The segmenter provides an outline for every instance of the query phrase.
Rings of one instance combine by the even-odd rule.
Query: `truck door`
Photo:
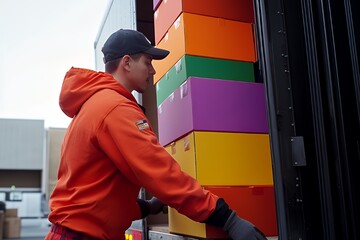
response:
[[[360,239],[360,221],[359,217],[360,187],[357,178],[360,168],[359,140],[360,98],[360,81],[359,62],[360,40],[359,20],[359,4],[352,0],[297,1],[289,0],[275,0],[271,1],[255,0],[255,5],[260,74],[266,86],[269,123],[279,232],[280,239]]]

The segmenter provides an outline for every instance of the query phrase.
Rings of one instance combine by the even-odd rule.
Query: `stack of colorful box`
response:
[[[264,84],[255,83],[254,67],[255,59],[253,0],[162,0],[154,0],[155,39],[157,46],[171,51],[169,56],[162,61],[152,61],[157,72],[154,78],[157,93],[159,141],[179,163],[182,169],[198,180],[203,187],[224,198],[237,213],[255,224],[268,236],[276,236],[277,232],[270,151],[265,104]],[[169,215],[169,230],[174,233],[203,238],[222,238],[227,236],[221,229],[194,222],[170,208]]]

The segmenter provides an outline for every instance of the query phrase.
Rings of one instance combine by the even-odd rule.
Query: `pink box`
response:
[[[156,11],[162,0],[153,0],[153,10]]]
[[[176,140],[186,134],[192,131],[208,131],[231,132],[254,133],[268,133],[264,85],[260,83],[255,83],[203,78],[190,77],[166,99],[158,108],[158,119],[159,141],[164,146]]]

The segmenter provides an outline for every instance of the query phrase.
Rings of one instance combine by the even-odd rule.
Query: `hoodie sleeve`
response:
[[[139,107],[134,103],[130,101],[116,106],[106,117],[97,132],[98,140],[100,146],[103,150],[119,169],[130,181],[144,188],[159,199],[164,203],[176,209],[181,213],[196,221],[200,222],[206,220],[215,209],[218,198],[217,196],[202,188],[196,180],[181,170],[179,165],[172,157],[159,143],[156,136],[150,127],[147,119]]]

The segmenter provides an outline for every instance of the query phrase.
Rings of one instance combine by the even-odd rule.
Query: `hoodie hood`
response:
[[[113,78],[113,76],[107,73],[102,72],[98,72],[86,69],[76,68],[72,67],[66,74],[63,83],[62,88],[60,93],[59,102],[60,107],[64,113],[68,116],[72,118],[79,112],[82,106],[92,95],[101,90],[106,89],[110,89],[115,91],[127,98],[135,102],[137,102],[133,96],[129,91]]]

